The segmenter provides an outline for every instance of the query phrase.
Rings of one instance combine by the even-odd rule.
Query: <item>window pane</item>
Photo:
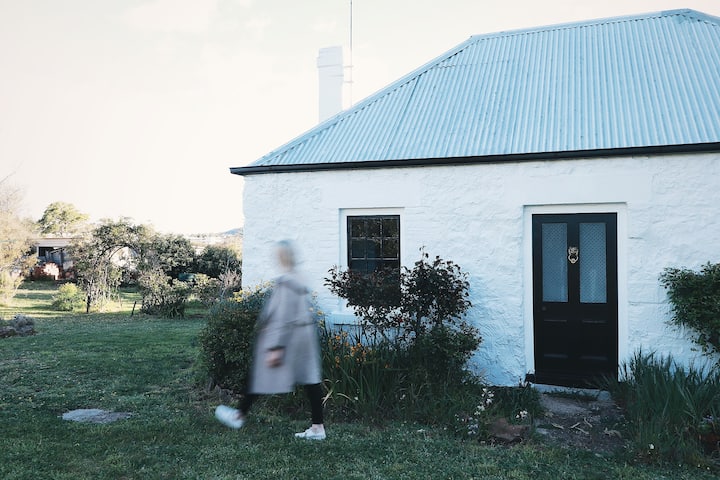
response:
[[[579,227],[580,273],[580,303],[607,303],[606,244],[606,229],[605,223],[581,223]]]
[[[350,233],[351,237],[357,238],[365,236],[365,221],[361,218],[357,218],[349,217],[348,221],[350,224]]]
[[[365,261],[363,260],[354,260],[349,263],[349,269],[356,272],[367,273],[367,266]]]
[[[368,238],[366,242],[366,254],[367,258],[381,258],[381,238]]]
[[[544,223],[542,226],[542,279],[543,301],[548,302],[568,302],[567,250],[567,224],[563,223]]]
[[[389,258],[394,259],[399,258],[399,254],[398,250],[399,243],[398,239],[390,238],[386,238],[383,243],[383,248],[382,250],[383,258]]]
[[[362,259],[366,258],[366,240],[362,239],[352,239],[351,241],[350,258],[355,259]]]
[[[383,237],[392,237],[396,238],[399,237],[399,218],[385,218],[382,223],[383,231]]]
[[[382,220],[379,218],[369,218],[367,221],[367,233],[366,231],[367,236],[376,237],[380,237],[382,234]]]

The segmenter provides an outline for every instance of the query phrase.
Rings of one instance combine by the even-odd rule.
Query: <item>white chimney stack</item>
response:
[[[343,50],[341,46],[334,46],[320,49],[317,61],[319,80],[319,122],[322,122],[342,111],[343,107],[344,70],[343,59]]]

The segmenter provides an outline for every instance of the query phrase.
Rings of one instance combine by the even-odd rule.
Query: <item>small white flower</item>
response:
[[[649,448],[650,450],[654,450],[655,448],[654,444],[649,444]]]

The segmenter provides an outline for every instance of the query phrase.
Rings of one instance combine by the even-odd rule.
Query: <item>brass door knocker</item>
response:
[[[579,251],[578,247],[569,247],[568,250],[568,259],[571,264],[575,264],[579,259]]]

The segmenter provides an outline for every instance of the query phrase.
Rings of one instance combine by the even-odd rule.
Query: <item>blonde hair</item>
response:
[[[288,269],[293,269],[296,265],[296,258],[295,251],[292,244],[289,240],[282,240],[277,242],[276,246],[277,248],[279,261],[282,266]]]

